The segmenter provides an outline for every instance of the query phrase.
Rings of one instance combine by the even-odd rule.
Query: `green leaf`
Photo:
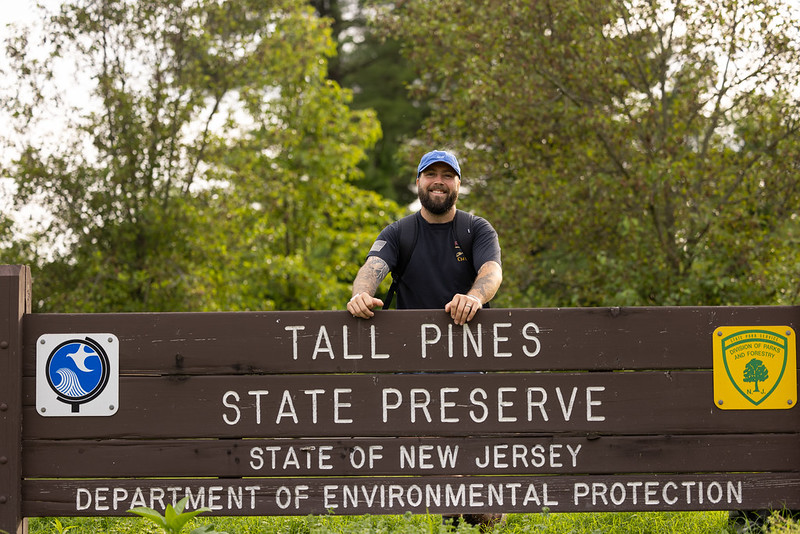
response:
[[[165,529],[167,528],[167,524],[163,516],[158,512],[150,508],[144,507],[135,507],[127,511],[129,512],[138,515],[147,519],[151,521],[160,527]]]

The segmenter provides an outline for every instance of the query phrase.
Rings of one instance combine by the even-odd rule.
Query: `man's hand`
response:
[[[374,312],[372,310],[376,307],[382,307],[384,303],[381,299],[376,298],[365,292],[361,292],[353,296],[347,305],[347,310],[351,313],[353,317],[368,319],[374,316]]]
[[[471,294],[456,294],[450,302],[445,305],[445,312],[449,313],[454,321],[457,325],[463,325],[474,317],[479,309],[482,307],[482,303],[478,297]]]

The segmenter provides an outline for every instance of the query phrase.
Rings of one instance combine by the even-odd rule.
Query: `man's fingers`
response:
[[[382,306],[383,302],[379,299],[373,297],[366,293],[361,293],[355,296],[347,303],[347,309],[353,316],[367,319],[374,316],[372,309],[378,306]]]
[[[463,325],[474,317],[480,307],[477,300],[466,295],[458,294],[445,306],[445,311],[449,313],[454,322],[459,325]]]

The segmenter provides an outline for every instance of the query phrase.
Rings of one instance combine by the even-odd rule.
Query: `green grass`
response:
[[[510,514],[504,522],[488,531],[499,534],[545,533],[564,534],[600,533],[641,534],[726,534],[734,532],[729,526],[727,512],[673,512],[665,513],[650,512],[644,513],[528,514]],[[455,526],[442,524],[441,515],[368,516],[246,517],[197,517],[184,532],[188,532],[199,525],[212,524],[217,530],[237,534],[273,533],[278,534],[373,534],[399,534],[480,533],[479,528],[466,525]],[[62,528],[69,528],[69,534],[106,534],[160,533],[159,529],[141,518],[59,518]],[[55,518],[31,518],[29,525],[30,534],[58,534]],[[781,523],[773,530],[782,534],[800,534],[797,524]]]

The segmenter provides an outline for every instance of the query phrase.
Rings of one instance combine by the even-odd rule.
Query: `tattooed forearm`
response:
[[[469,293],[478,297],[484,304],[489,301],[494,297],[500,286],[502,281],[502,268],[497,262],[489,261],[484,264],[480,269]]]
[[[365,292],[373,297],[377,289],[390,270],[388,264],[380,258],[371,255],[360,269],[353,284],[353,290],[352,294],[355,295]]]

